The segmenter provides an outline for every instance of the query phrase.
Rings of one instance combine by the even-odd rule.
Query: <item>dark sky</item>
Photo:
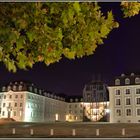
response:
[[[122,73],[140,72],[140,62],[139,64],[140,58],[140,15],[135,16],[131,18],[122,18],[122,13],[119,6],[119,3],[116,2],[112,3],[101,3],[102,10],[105,14],[107,10],[112,10],[115,15],[116,20],[120,23],[120,27],[114,30],[109,34],[108,38],[104,40],[104,44],[98,47],[94,55],[86,57],[80,58],[82,59],[70,60],[64,59],[57,63],[47,66],[41,63],[35,64],[33,68],[27,71],[22,70],[18,70],[15,74],[8,72],[8,71],[3,64],[1,64],[0,73],[0,84],[4,84],[11,81],[20,80],[24,80],[29,81],[36,84],[40,88],[41,88],[57,93],[64,93],[68,95],[82,95],[82,91],[85,83],[89,82],[92,78],[92,74],[93,75],[101,74],[103,81],[109,84],[113,81],[114,76],[118,76]]]

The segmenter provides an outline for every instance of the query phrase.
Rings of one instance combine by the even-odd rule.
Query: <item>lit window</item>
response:
[[[140,89],[136,89],[136,94],[140,94]]]
[[[126,109],[126,116],[131,116],[131,109]]]
[[[126,98],[126,105],[131,105],[131,101],[130,98]]]
[[[116,109],[116,116],[121,116],[121,110],[120,109]]]
[[[121,105],[120,99],[116,99],[116,105]]]
[[[136,98],[136,104],[140,104],[140,98]]]
[[[126,94],[130,94],[130,89],[126,89]]]
[[[115,81],[115,85],[120,85],[120,79],[116,79]]]
[[[116,90],[116,95],[120,95],[120,90]]]
[[[140,109],[137,109],[137,115],[140,115]]]
[[[135,83],[138,84],[140,83],[140,78],[136,77],[138,78],[135,78]]]
[[[125,84],[128,84],[126,85],[130,84],[130,79],[126,78],[125,80]]]

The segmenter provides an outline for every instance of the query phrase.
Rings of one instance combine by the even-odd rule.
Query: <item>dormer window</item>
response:
[[[8,86],[7,90],[8,88],[8,91],[11,90],[11,86]]]
[[[135,79],[135,83],[138,84],[140,83],[140,78],[136,77]]]
[[[6,91],[6,87],[4,85],[2,88],[2,91]]]
[[[130,84],[130,79],[128,78],[125,79],[125,84],[128,85]]]
[[[32,92],[32,86],[30,86],[29,89],[30,92]]]
[[[22,85],[18,85],[20,86],[18,88],[20,92],[22,89]]]
[[[73,102],[73,99],[70,99],[70,102]]]
[[[39,94],[43,93],[41,92],[43,91],[39,90]]]
[[[35,87],[34,92],[37,93],[37,88],[36,89]]]
[[[116,79],[115,81],[115,85],[120,85],[120,79]]]
[[[14,84],[13,89],[13,91],[16,91],[16,86]]]

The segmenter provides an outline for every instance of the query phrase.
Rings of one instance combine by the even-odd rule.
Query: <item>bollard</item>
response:
[[[33,135],[34,133],[33,129],[30,129],[30,135]]]
[[[54,130],[52,128],[50,131],[50,135],[54,135]]]
[[[122,131],[122,135],[125,136],[125,128],[123,128]]]
[[[15,134],[15,128],[12,129],[12,134]]]
[[[72,129],[72,135],[75,136],[76,134],[76,130],[74,129]]]
[[[99,129],[96,129],[96,136],[99,136]]]

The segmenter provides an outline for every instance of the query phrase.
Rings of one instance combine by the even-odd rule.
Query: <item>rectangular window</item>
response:
[[[5,112],[3,110],[2,115],[3,116],[5,116]]]
[[[5,107],[5,105],[7,104],[3,103],[3,107]]]
[[[120,90],[116,90],[116,95],[120,95]]]
[[[70,111],[69,109],[69,113],[72,113],[71,109]]]
[[[12,95],[9,95],[10,100],[12,97]]]
[[[83,113],[83,110],[80,110],[80,113]]]
[[[75,105],[75,108],[77,108],[77,105]]]
[[[18,95],[15,95],[15,98],[18,98]]]
[[[140,98],[136,98],[136,104],[140,104]]]
[[[121,116],[121,110],[120,109],[116,109],[116,116]]]
[[[11,107],[11,103],[9,103],[9,107]]]
[[[126,116],[131,116],[131,109],[126,109]]]
[[[71,105],[69,105],[69,108],[71,108]]]
[[[137,115],[140,115],[140,109],[137,109],[136,113],[137,111]]]
[[[131,101],[130,98],[126,98],[126,105],[131,105]]]
[[[20,107],[22,107],[22,103],[20,103]]]
[[[23,95],[21,95],[21,98],[23,98]]]
[[[6,99],[6,95],[4,95],[4,99]]]
[[[12,112],[14,113],[14,116],[16,116],[16,111]]]
[[[140,89],[136,89],[136,94],[140,94]]]
[[[15,103],[15,107],[17,107],[17,103]]]
[[[140,108],[138,108],[137,111],[136,111],[138,116],[140,116]]]
[[[120,99],[116,99],[116,105],[121,105],[121,103]]]
[[[130,94],[130,89],[126,89],[126,94]]]

